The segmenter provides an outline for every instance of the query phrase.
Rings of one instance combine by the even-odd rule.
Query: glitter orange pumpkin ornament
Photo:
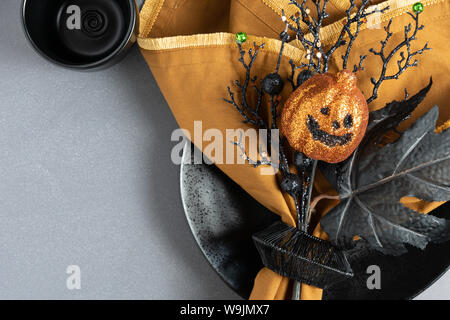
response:
[[[318,74],[313,76],[298,87],[290,96],[284,106],[281,118],[281,129],[292,147],[313,159],[334,163],[340,162],[348,158],[360,143],[365,133],[368,121],[369,113],[366,101],[362,93],[356,86],[356,76],[350,71],[344,70],[334,74]]]

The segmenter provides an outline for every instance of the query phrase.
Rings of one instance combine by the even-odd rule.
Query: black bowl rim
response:
[[[22,0],[21,12],[22,26],[25,34],[35,51],[37,52],[48,61],[59,66],[80,71],[85,71],[95,69],[100,69],[109,65],[110,65],[119,60],[123,52],[127,50],[132,41],[133,37],[137,31],[138,25],[138,6],[135,0],[127,0],[131,7],[131,21],[128,27],[126,36],[117,48],[107,56],[100,60],[94,62],[83,64],[72,64],[64,63],[55,59],[51,58],[48,54],[41,50],[32,38],[29,32],[26,24],[25,11],[27,3],[35,0]]]

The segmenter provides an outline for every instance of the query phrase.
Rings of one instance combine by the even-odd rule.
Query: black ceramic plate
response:
[[[262,266],[260,259],[251,239],[252,234],[266,227],[277,220],[277,215],[269,211],[252,198],[234,182],[213,165],[181,164],[181,196],[186,216],[194,237],[210,264],[230,287],[244,298],[249,298],[255,276]],[[430,244],[424,251],[409,246],[409,253],[397,257],[385,256],[373,250],[360,246],[347,253],[348,259],[355,274],[353,278],[337,284],[324,290],[323,299],[412,299],[434,282],[447,270],[450,263],[450,242],[440,244]],[[381,271],[381,290],[369,290],[366,284],[368,276],[366,270],[369,265],[378,265]],[[432,214],[450,219],[450,204],[448,203],[435,210]],[[185,152],[183,163],[195,156]]]

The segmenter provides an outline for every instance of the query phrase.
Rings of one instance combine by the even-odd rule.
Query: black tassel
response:
[[[281,222],[276,222],[269,227],[253,235],[253,240],[265,266],[275,272],[281,275],[315,287],[324,288],[340,281],[344,280],[353,276],[353,272],[344,253],[340,250],[332,246],[329,242],[310,235],[298,229],[289,226]]]

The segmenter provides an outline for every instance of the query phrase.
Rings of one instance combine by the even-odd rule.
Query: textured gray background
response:
[[[107,70],[94,73],[78,73],[54,66],[37,55],[28,44],[23,35],[20,18],[20,0],[0,0],[0,299],[231,299],[239,298],[219,278],[209,266],[196,245],[185,219],[179,194],[179,168],[170,162],[170,134],[177,126],[149,70],[136,48],[119,64]],[[448,274],[419,297],[449,299],[450,274]],[[81,266],[82,289],[70,291],[66,287],[66,267],[72,264]]]

